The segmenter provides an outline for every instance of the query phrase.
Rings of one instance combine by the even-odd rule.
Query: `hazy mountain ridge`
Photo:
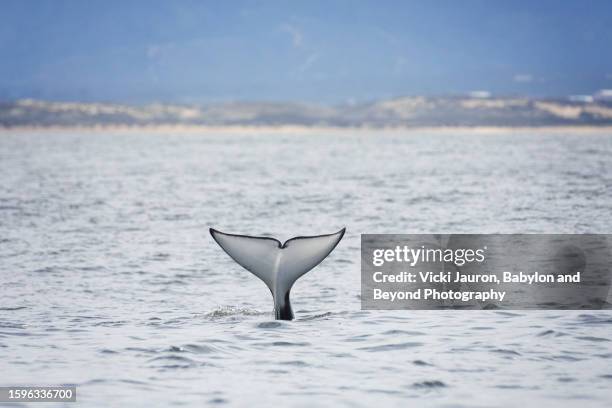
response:
[[[181,105],[165,104],[129,105],[105,103],[54,102],[27,99],[14,102],[0,103],[0,126],[7,127],[32,126],[106,126],[123,125],[132,126],[157,125],[252,126],[280,126],[284,125],[354,127],[485,126],[551,126],[574,125],[612,125],[612,102],[605,100],[584,102],[561,99],[537,99],[514,97],[404,97],[368,103],[327,106],[297,103],[237,102],[202,105]]]

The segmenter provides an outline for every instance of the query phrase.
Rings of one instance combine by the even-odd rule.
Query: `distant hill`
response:
[[[289,125],[347,127],[425,127],[448,126],[495,126],[508,127],[519,126],[612,125],[612,103],[608,101],[575,101],[560,99],[536,99],[513,97],[405,97],[368,103],[333,106],[323,106],[295,103],[238,102],[203,105],[174,105],[166,104],[128,105],[104,103],[54,102],[34,100],[23,100],[0,103],[0,127],[38,126],[109,126],[120,125],[137,126],[141,125],[270,126]]]

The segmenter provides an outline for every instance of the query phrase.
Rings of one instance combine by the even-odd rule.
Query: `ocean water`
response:
[[[4,132],[0,138],[0,386],[77,384],[77,406],[271,406],[294,407],[330,406],[527,407],[610,407],[612,398],[612,311],[360,311],[360,233],[612,233],[612,134],[494,134],[447,131],[430,132],[293,134],[171,134],[124,132]],[[347,226],[347,234],[334,252],[320,265],[299,280],[291,292],[296,321],[273,321],[271,296],[263,283],[232,261],[210,238],[208,227],[234,233],[275,236],[282,241],[293,236],[330,233]]]

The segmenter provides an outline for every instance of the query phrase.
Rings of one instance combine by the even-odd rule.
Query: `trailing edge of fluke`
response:
[[[295,237],[288,240],[283,244],[274,238],[229,234],[210,228],[210,233],[213,238],[232,259],[259,278],[267,285],[273,295],[275,316],[276,320],[292,320],[294,316],[290,302],[290,291],[294,283],[303,275],[319,264],[333,251],[344,235],[346,228],[332,234],[303,237]]]

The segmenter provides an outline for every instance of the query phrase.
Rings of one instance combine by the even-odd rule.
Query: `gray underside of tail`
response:
[[[277,240],[272,238],[227,234],[210,228],[210,232],[213,238],[230,257],[243,267],[261,279],[269,288],[274,299],[275,313],[277,319],[291,320],[293,316],[289,299],[289,293],[296,280],[323,261],[333,250],[343,237],[345,228],[333,234],[307,237],[295,237],[282,244]]]

